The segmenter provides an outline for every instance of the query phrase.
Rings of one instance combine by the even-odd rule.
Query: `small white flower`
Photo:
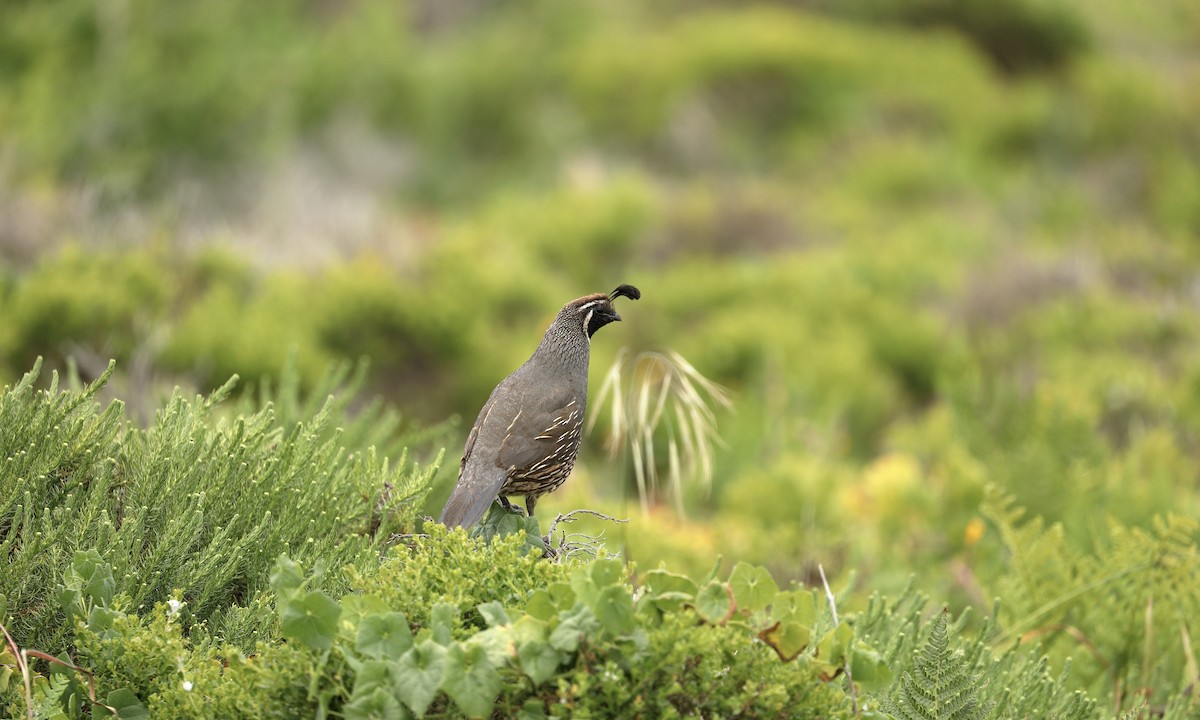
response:
[[[185,680],[182,684],[183,690],[189,692],[193,689],[193,682]]]
[[[176,599],[172,598],[167,601],[168,609],[168,616],[172,618],[178,615],[184,603]]]

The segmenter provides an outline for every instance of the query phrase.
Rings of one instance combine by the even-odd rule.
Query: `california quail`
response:
[[[497,385],[484,405],[466,441],[457,484],[442,512],[441,522],[450,527],[469,527],[479,520],[496,497],[506,509],[512,509],[507,496],[524,495],[527,514],[532,515],[538,497],[559,488],[571,472],[578,452],[587,397],[590,337],[608,323],[622,320],[611,304],[617,296],[640,299],[639,289],[623,283],[609,295],[601,293],[584,296],[563,306],[532,356],[523,365]]]

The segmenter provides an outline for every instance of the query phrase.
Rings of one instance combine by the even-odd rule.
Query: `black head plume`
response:
[[[614,300],[618,297],[626,297],[633,300],[640,300],[641,294],[637,287],[627,284],[620,284],[609,296],[610,300]]]

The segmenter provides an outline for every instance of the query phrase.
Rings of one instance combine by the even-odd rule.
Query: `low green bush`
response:
[[[0,702],[11,715],[80,717],[113,708],[122,717],[289,717],[336,712],[345,717],[776,717],[1017,718],[1048,711],[1061,718],[1099,718],[1101,706],[1134,713],[1145,698],[1173,720],[1191,717],[1196,708],[1185,688],[1195,680],[1188,623],[1200,610],[1194,586],[1197,526],[1185,517],[1167,517],[1150,532],[1112,522],[1104,535],[1078,540],[1038,518],[1026,522],[1011,500],[993,490],[981,506],[996,535],[967,530],[964,551],[978,543],[967,574],[1000,597],[999,611],[982,623],[926,611],[927,598],[911,588],[892,600],[794,585],[781,589],[770,572],[745,562],[693,578],[662,568],[640,571],[618,559],[547,553],[536,522],[499,512],[473,535],[418,522],[416,503],[430,482],[427,470],[390,471],[368,453],[339,451],[325,427],[338,405],[297,400],[294,377],[261,397],[276,397],[290,430],[278,427],[268,408],[226,417],[214,398],[168,401],[149,429],[123,423],[117,403],[102,411],[93,400],[100,386],[33,391],[33,373],[0,396],[0,418],[20,430],[5,451],[6,478],[48,508],[39,516],[10,501],[0,522],[11,571],[0,578],[0,623],[7,633],[0,657]],[[896,455],[863,478],[863,489],[888,500],[880,510],[933,512],[921,503],[915,456]],[[879,524],[879,552],[911,530],[902,512],[895,527]],[[347,437],[370,438],[370,434],[348,421]],[[297,510],[308,522],[270,522]],[[178,492],[170,479],[194,483],[192,493]],[[246,487],[263,488],[264,500],[251,502]]]
[[[308,562],[320,557],[336,565],[373,558],[390,535],[413,526],[432,476],[431,469],[408,464],[402,456],[394,466],[368,446],[348,453],[329,426],[342,423],[365,441],[373,438],[358,425],[332,413],[339,405],[331,401],[285,428],[278,424],[270,405],[238,417],[222,418],[218,409],[231,385],[210,396],[188,399],[178,393],[159,410],[152,425],[143,429],[129,424],[118,401],[102,409],[95,399],[108,374],[78,391],[60,392],[56,375],[46,390],[34,390],[38,367],[0,394],[0,421],[7,429],[0,439],[0,547],[8,568],[0,579],[0,593],[8,598],[13,631],[34,647],[59,646],[70,632],[57,603],[42,602],[76,549],[101,547],[117,578],[114,593],[127,595],[133,607],[159,600],[172,590],[180,590],[198,620],[207,621],[234,642],[249,642],[263,627],[252,615],[231,613],[232,607],[249,607],[266,588],[269,566],[284,551]]]

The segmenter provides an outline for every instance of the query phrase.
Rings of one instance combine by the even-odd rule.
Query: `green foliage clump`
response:
[[[320,558],[338,564],[375,557],[383,539],[414,524],[431,472],[400,461],[396,467],[370,449],[347,453],[328,426],[338,421],[331,401],[315,415],[286,428],[279,427],[270,406],[233,419],[219,419],[219,405],[229,386],[206,398],[188,399],[177,393],[159,412],[150,428],[137,428],[124,419],[119,401],[101,410],[95,399],[108,374],[81,390],[59,391],[56,375],[48,389],[35,391],[36,369],[0,394],[0,421],[8,428],[0,442],[0,551],[7,557],[8,571],[0,579],[0,593],[8,598],[13,631],[34,647],[60,645],[69,631],[56,604],[42,602],[77,548],[102,547],[105,561],[113,567],[115,592],[127,595],[133,606],[156,602],[175,589],[182,592],[197,619],[209,622],[236,642],[249,642],[262,628],[252,615],[232,609],[250,607],[267,588],[267,573],[275,555],[286,551],[306,560]]]
[[[500,536],[490,543],[478,538],[467,538],[464,531],[447,531],[442,525],[430,524],[427,536],[415,536],[391,549],[381,565],[361,569],[348,566],[346,573],[352,591],[380,597],[389,607],[402,609],[414,624],[427,625],[434,607],[439,604],[452,606],[460,613],[456,633],[470,633],[484,628],[484,620],[475,611],[478,604],[498,602],[508,607],[518,606],[535,589],[565,580],[565,569],[559,565],[542,561],[540,548],[533,550],[527,546],[523,532]]]
[[[275,562],[270,581],[277,605],[272,617],[285,643],[258,642],[250,655],[213,637],[178,592],[141,614],[131,609],[128,596],[113,594],[113,569],[94,551],[77,554],[58,587],[76,628],[74,646],[79,660],[68,682],[97,688],[111,700],[122,699],[129,711],[176,717],[289,717],[334,712],[346,717],[540,717],[686,716],[850,718],[850,698],[831,678],[852,664],[861,684],[878,686],[890,677],[879,657],[844,624],[830,630],[819,643],[808,642],[827,620],[818,616],[814,595],[800,590],[780,592],[766,571],[741,564],[725,582],[712,580],[701,586],[685,577],[657,570],[647,574],[640,592],[634,590],[620,561],[606,558],[571,566],[543,561],[527,551],[521,532],[486,542],[440,528],[403,553],[406,562],[385,563],[371,572],[347,569],[360,587],[336,601],[324,590],[320,565],[309,575],[284,555]],[[506,584],[494,573],[455,593],[420,591],[472,568],[510,569],[513,580]],[[79,693],[62,696],[40,672],[32,699],[78,712]],[[10,710],[20,712],[20,696],[10,699]]]
[[[1129,527],[1110,519],[1096,538],[1097,547],[1088,551],[1068,542],[1060,524],[1046,525],[1041,518],[1024,519],[1025,511],[1014,506],[1012,500],[994,491],[983,508],[996,525],[1010,555],[1007,570],[994,578],[994,592],[1008,600],[1003,617],[1008,621],[1003,635],[1007,640],[1033,634],[1059,662],[1069,658],[1082,688],[1120,708],[1133,711],[1143,700],[1164,705],[1185,696],[1197,680],[1196,661],[1190,638],[1195,617],[1200,616],[1200,589],[1193,580],[1200,571],[1197,543],[1200,527],[1194,519],[1173,514],[1157,519],[1150,529]]]
[[[0,295],[6,321],[0,331],[0,359],[10,372],[29,367],[42,354],[67,355],[82,347],[102,351],[108,356],[129,357],[138,343],[162,317],[173,296],[169,279],[173,273],[165,271],[163,259],[149,252],[122,257],[114,254],[96,257],[78,247],[67,247],[51,262],[42,263],[22,276],[17,287]]]
[[[342,398],[319,424],[329,360],[371,356],[358,381],[428,420],[471,417],[496,381],[523,360],[562,301],[629,280],[647,291],[636,315],[593,346],[593,389],[617,350],[672,349],[730,391],[737,412],[718,417],[726,446],[713,455],[712,488],[682,493],[686,521],[652,495],[620,535],[623,555],[704,574],[717,556],[766,563],[779,579],[814,582],[818,566],[890,593],[915,572],[924,591],[958,608],[1003,600],[993,659],[1019,638],[1043,643],[1045,667],[1018,651],[1009,661],[1039,685],[974,664],[965,671],[1042,701],[1018,706],[1016,717],[1067,714],[1059,692],[1086,690],[1101,704],[1131,711],[1139,694],[1165,715],[1190,713],[1194,598],[1173,586],[1197,547],[1200,314],[1193,303],[1200,211],[1194,0],[1124,3],[1071,0],[843,0],[746,6],[728,2],[593,0],[515,4],[207,2],[202,12],[159,0],[0,3],[0,372],[14,385],[36,357],[96,379],[115,355],[121,369],[102,392],[128,405],[31,415],[4,401],[0,488],[0,552],[15,570],[0,581],[21,644],[62,650],[71,633],[54,591],[75,551],[95,546],[136,614],[179,587],[196,621],[245,649],[273,632],[267,566],[280,553],[327,569],[304,590],[337,605],[352,581],[366,578],[392,530],[415,531],[418,497],[390,515],[377,511],[405,488],[363,454],[363,477],[319,493],[329,446],[398,457],[397,416]],[[275,223],[313,174],[371,207],[367,229],[314,234],[309,253]],[[621,516],[637,481],[632,456],[600,462],[591,439],[572,481],[544,507],[593,506]],[[438,586],[456,642],[486,630],[479,605],[551,579],[534,570],[514,587],[485,570],[486,583]],[[251,390],[207,409],[202,399],[237,372]],[[427,623],[440,602],[377,587]],[[1041,519],[1017,519],[983,495],[990,483]],[[669,475],[672,444],[666,432],[642,456]],[[975,653],[970,624],[949,630],[949,647]],[[61,699],[85,692],[55,670],[46,680]],[[222,240],[254,257],[186,250]],[[714,642],[742,642],[723,625],[706,624]],[[252,480],[280,492],[255,499],[243,483]],[[298,220],[342,205],[320,198]],[[178,384],[189,389],[161,404],[153,394]],[[900,673],[917,647],[887,657]],[[292,357],[282,387],[268,380]],[[1007,701],[982,689],[995,714]],[[296,272],[313,257],[340,259]]]
[[[979,702],[978,678],[965,671],[962,652],[950,652],[946,617],[944,611],[935,621],[929,634],[928,643],[914,663],[912,671],[904,674],[900,679],[895,701],[885,707],[900,720],[984,720],[988,709]]]
[[[434,717],[483,717],[498,712],[505,716],[540,717],[682,716],[717,713],[732,717],[850,717],[845,691],[827,681],[843,658],[861,668],[861,682],[886,682],[886,667],[844,625],[810,646],[808,640],[820,626],[812,596],[800,590],[781,593],[763,570],[739,565],[727,582],[711,581],[702,587],[685,577],[659,571],[648,574],[641,592],[633,591],[622,563],[611,558],[570,565],[545,562],[527,548],[522,532],[483,542],[460,531],[435,530],[369,578],[352,571],[360,592],[343,597],[340,610],[319,591],[308,591],[304,577],[284,558],[277,567],[275,585],[280,598],[284,635],[331,657],[321,700],[356,718],[389,711]],[[353,675],[342,688],[336,678]]]
[[[1091,46],[1090,31],[1080,13],[1067,2],[1028,0],[1004,0],[1000,2],[921,0],[914,2],[896,2],[892,0],[858,0],[851,2],[823,2],[818,5],[823,11],[839,15],[847,15],[873,22],[889,22],[920,27],[949,27],[967,38],[1001,70],[1013,74],[1022,74],[1061,70]]]
[[[952,620],[945,607],[928,617],[924,611],[928,599],[913,590],[911,585],[893,601],[873,595],[866,610],[855,621],[856,631],[877,647],[898,678],[894,683],[873,693],[885,710],[898,718],[951,718],[984,717],[993,720],[1017,720],[1030,717],[1050,717],[1079,720],[1100,719],[1103,707],[1094,698],[1076,688],[1069,663],[1057,674],[1051,674],[1048,658],[1037,645],[997,645],[997,620],[995,613],[974,631],[969,628],[970,612]]]
[[[782,663],[771,649],[739,630],[728,626],[699,624],[684,614],[667,615],[660,625],[647,632],[645,653],[626,669],[622,659],[600,649],[590,649],[585,663],[560,679],[551,691],[543,694],[551,708],[557,703],[585,717],[701,717],[716,716],[736,718],[792,717],[801,718],[847,718],[854,717],[843,691],[822,680],[816,666],[806,662]],[[626,676],[628,680],[613,682],[612,678]]]

